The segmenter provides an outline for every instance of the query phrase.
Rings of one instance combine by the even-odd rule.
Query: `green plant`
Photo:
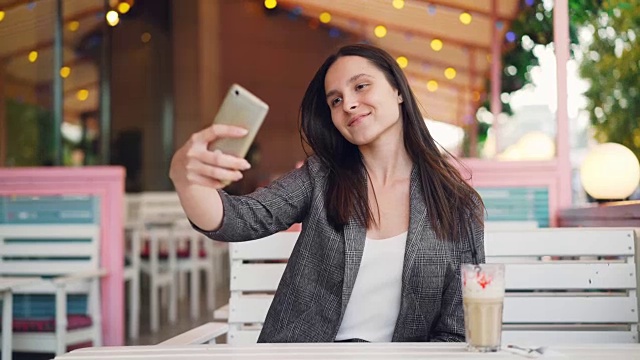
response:
[[[51,136],[52,130],[52,121],[50,112],[37,106],[16,101],[11,99],[7,99],[6,104],[7,133],[11,135],[6,138],[7,142],[6,150],[7,154],[6,162],[8,166],[36,166],[45,165],[51,162],[53,158],[53,149]]]
[[[602,9],[591,17],[584,20],[584,24],[593,36],[592,42],[584,47],[584,58],[579,69],[581,77],[590,81],[590,87],[585,93],[587,100],[587,107],[597,140],[601,142],[616,142],[630,148],[640,159],[640,48],[637,37],[640,36],[640,0],[609,0],[602,3]]]

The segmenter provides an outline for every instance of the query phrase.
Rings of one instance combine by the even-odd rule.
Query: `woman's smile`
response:
[[[348,127],[352,127],[362,123],[363,120],[371,114],[371,112],[366,112],[368,113],[359,114],[352,117],[347,124]]]

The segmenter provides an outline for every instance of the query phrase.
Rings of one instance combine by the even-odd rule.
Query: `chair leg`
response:
[[[187,296],[188,272],[186,271],[180,271],[178,277],[179,294],[179,298],[180,300],[184,300]]]
[[[213,264],[209,264],[209,265],[206,269],[206,280],[207,302],[207,309],[212,312],[215,308],[215,297],[216,279]]]
[[[140,283],[139,274],[134,274],[133,278],[130,281],[129,307],[130,311],[129,328],[129,339],[136,339],[139,337],[140,305]]]
[[[151,332],[156,333],[159,329],[159,296],[158,292],[159,290],[156,281],[152,278],[150,286],[150,316]]]
[[[174,276],[174,280],[168,285],[169,289],[169,322],[174,325],[177,321],[177,315],[178,295],[178,291]]]
[[[166,308],[168,303],[169,303],[169,299],[170,295],[165,286],[161,286],[160,289],[161,308]]]
[[[191,290],[190,288],[191,296],[191,315],[192,319],[197,319],[199,316],[200,291],[200,272],[198,268],[194,266],[191,270],[190,277],[191,275]]]
[[[66,352],[67,330],[67,295],[64,286],[56,287],[55,304],[56,308],[55,311],[55,317],[56,323],[55,327],[56,349],[55,355],[61,355]]]
[[[3,301],[3,314],[9,314],[3,317],[2,322],[2,329],[12,329],[12,311],[13,307],[12,302],[12,295],[10,292],[5,295],[4,289],[1,293]],[[7,345],[6,347],[2,347],[1,359],[11,359],[12,354],[11,350],[12,338],[12,331],[6,330],[2,332],[2,343]]]
[[[92,316],[94,322],[93,327],[93,347],[99,347],[103,345],[102,322],[101,306],[100,293],[100,279],[93,279],[91,282],[90,300]],[[65,350],[66,353],[66,347]]]

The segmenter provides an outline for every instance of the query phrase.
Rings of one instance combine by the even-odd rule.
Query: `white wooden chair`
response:
[[[160,291],[167,291],[168,301],[168,319],[170,324],[174,324],[177,320],[178,295],[177,292],[177,258],[176,243],[173,239],[172,228],[169,226],[162,227],[153,226],[140,229],[134,231],[136,237],[143,239],[148,243],[149,249],[147,256],[140,258],[140,266],[141,274],[145,274],[149,277],[150,313],[150,328],[153,333],[159,331],[160,325]],[[166,251],[166,257],[163,258],[160,253],[162,246]]]
[[[0,225],[0,275],[42,277],[42,281],[35,284],[19,288],[14,291],[14,309],[21,309],[20,314],[14,314],[13,328],[21,331],[14,331],[12,344],[14,351],[51,353],[61,354],[67,351],[67,347],[90,342],[95,346],[102,346],[100,291],[100,277],[106,274],[99,264],[100,230],[99,225],[73,225],[29,224],[27,225]],[[45,318],[45,322],[40,321],[35,323],[24,319],[25,313]],[[68,305],[72,308],[80,307],[80,313],[74,314],[68,313]],[[19,304],[31,303],[24,308]],[[2,331],[13,331],[3,327]],[[84,297],[77,303],[78,296]],[[34,331],[36,327],[43,331]]]
[[[174,323],[177,317],[177,294],[186,299],[187,288],[189,289],[190,311],[191,317],[195,319],[200,316],[200,275],[204,271],[207,297],[207,309],[214,310],[215,291],[215,265],[220,262],[221,246],[216,246],[193,229],[187,220],[176,192],[146,192],[138,195],[138,205],[130,209],[137,217],[132,225],[134,229],[132,237],[139,246],[136,254],[145,253],[137,256],[141,272],[150,277],[150,297],[151,301],[150,312],[151,329],[153,333],[159,330],[159,319],[160,305],[158,292],[163,289],[167,292],[169,300],[169,322]],[[187,275],[191,285],[187,286]]]
[[[217,283],[215,273],[215,265],[222,262],[223,247],[219,246],[215,246],[214,242],[192,228],[189,222],[185,219],[174,222],[173,229],[173,239],[178,242],[178,246],[186,243],[188,252],[185,256],[178,256],[176,260],[176,269],[179,274],[189,274],[189,279],[190,283],[189,288],[190,312],[192,319],[198,319],[200,315],[199,305],[200,293],[200,277],[202,272],[204,274],[207,304],[207,311],[213,311],[215,306],[215,288]]]
[[[503,318],[504,327],[503,342],[530,345],[542,344],[547,345],[574,343],[638,343],[638,256],[638,231],[626,228],[546,228],[534,230],[486,232],[485,247],[488,262],[505,264],[507,295],[505,299]]]
[[[140,257],[141,245],[140,232],[135,231],[139,223],[140,199],[140,194],[133,194],[129,193],[125,195],[124,223],[125,225],[124,231],[125,247],[125,260],[123,276],[125,283],[129,285],[128,296],[128,309],[129,313],[128,324],[129,339],[137,339],[139,335],[140,309]]]
[[[503,343],[514,343],[522,345],[546,345],[574,343],[638,343],[638,253],[638,233],[634,229],[620,228],[542,228],[505,231],[487,231],[485,237],[486,262],[506,263],[506,282],[507,292],[503,317]],[[283,232],[259,240],[230,244],[231,269],[230,298],[228,306],[215,312],[219,318],[227,318],[228,329],[221,323],[211,323],[168,341],[172,344],[193,340],[208,342],[228,330],[227,342],[231,344],[255,343],[286,264],[278,262],[288,259],[299,233],[295,232]],[[593,260],[574,260],[588,255]]]
[[[152,332],[158,332],[160,325],[160,291],[164,291],[167,295],[162,299],[168,299],[169,323],[175,323],[177,319],[177,298],[178,278],[176,277],[177,265],[176,245],[172,240],[171,229],[173,222],[185,216],[176,192],[172,191],[162,191],[160,192],[147,192],[127,195],[127,230],[130,241],[129,248],[127,252],[128,263],[132,265],[130,269],[131,278],[136,278],[130,282],[130,293],[134,295],[130,299],[131,318],[130,327],[131,338],[137,336],[138,332],[139,315],[136,310],[140,307],[140,274],[146,274],[149,279],[150,307],[150,327]],[[125,269],[125,278],[129,275]],[[167,255],[161,256],[161,252]]]

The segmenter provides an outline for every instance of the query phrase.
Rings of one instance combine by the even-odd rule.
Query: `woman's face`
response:
[[[328,70],[325,79],[325,90],[327,103],[330,109],[333,124],[348,141],[356,145],[368,145],[378,140],[386,134],[401,134],[401,128],[402,124],[400,106],[402,100],[397,90],[393,88],[386,78],[383,72],[368,60],[358,56],[345,56],[337,59]]]

